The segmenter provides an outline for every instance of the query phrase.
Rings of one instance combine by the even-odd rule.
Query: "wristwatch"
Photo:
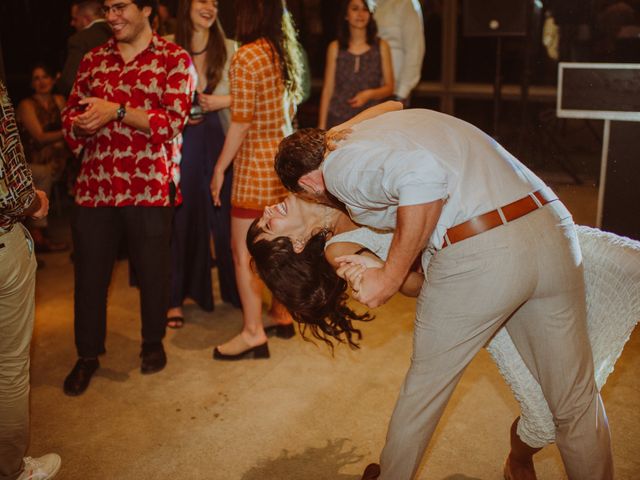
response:
[[[126,108],[124,104],[120,104],[119,108],[117,109],[116,118],[119,121],[123,120],[126,114]]]

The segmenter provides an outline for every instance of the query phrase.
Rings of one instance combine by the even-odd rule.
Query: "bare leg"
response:
[[[510,431],[510,438],[511,450],[505,463],[504,472],[505,480],[537,480],[533,462],[533,455],[542,449],[540,448],[533,448],[523,442],[517,434],[517,426],[520,417],[517,417],[512,424]]]
[[[266,343],[267,339],[262,325],[262,285],[256,274],[252,270],[250,266],[250,255],[246,246],[246,235],[253,219],[247,219],[232,217],[231,222],[231,241],[237,285],[243,311],[243,329],[241,333],[224,344],[217,347],[220,352],[227,355],[236,355],[250,348]]]
[[[293,320],[291,316],[285,307],[273,297],[271,307],[268,313],[269,318],[270,322],[269,325],[276,325],[274,324],[285,325],[292,324]]]

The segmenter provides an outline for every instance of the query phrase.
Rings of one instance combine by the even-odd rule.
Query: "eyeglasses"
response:
[[[118,3],[109,7],[110,6],[104,6],[102,7],[102,11],[105,17],[109,15],[109,13],[113,12],[116,16],[121,16],[123,13],[124,9],[128,6],[132,4],[132,2],[128,2],[130,3]]]

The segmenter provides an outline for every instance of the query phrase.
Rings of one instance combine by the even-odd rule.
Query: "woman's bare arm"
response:
[[[332,41],[327,50],[325,71],[322,91],[319,108],[319,113],[318,128],[326,129],[327,120],[330,101],[334,91],[336,62],[338,50],[338,41]]]
[[[325,257],[330,264],[341,278],[349,279],[342,275],[343,270],[340,269],[345,266],[336,262],[335,258],[346,255],[352,255],[357,254],[363,258],[362,264],[368,268],[383,268],[384,262],[370,251],[359,252],[362,250],[362,245],[350,242],[337,242],[329,245],[325,250]],[[418,297],[424,280],[424,275],[417,272],[409,272],[400,288],[400,292],[405,295],[411,297]]]
[[[50,132],[45,132],[37,117],[33,103],[31,100],[24,100],[19,104],[17,113],[18,117],[31,136],[41,145],[45,145],[57,142],[63,139],[62,129]]]
[[[329,131],[347,129],[366,120],[374,118],[382,114],[403,109],[403,104],[400,102],[390,100],[369,108],[361,112],[350,119],[330,129]]]

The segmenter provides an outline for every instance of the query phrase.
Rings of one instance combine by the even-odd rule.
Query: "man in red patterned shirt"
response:
[[[183,128],[190,108],[193,91],[192,64],[186,51],[154,34],[150,26],[157,9],[157,0],[104,0],[103,7],[106,19],[113,31],[113,37],[105,44],[92,50],[83,58],[63,116],[64,137],[75,154],[82,157],[75,195],[76,210],[72,224],[75,274],[75,341],[79,359],[63,384],[66,395],[78,395],[85,391],[93,374],[99,366],[98,355],[105,353],[107,291],[120,239],[126,238],[131,264],[136,272],[140,290],[142,326],[141,373],[152,373],[162,370],[167,362],[161,339],[165,336],[165,314],[168,306],[169,250],[172,210],[171,160],[167,145]]]

